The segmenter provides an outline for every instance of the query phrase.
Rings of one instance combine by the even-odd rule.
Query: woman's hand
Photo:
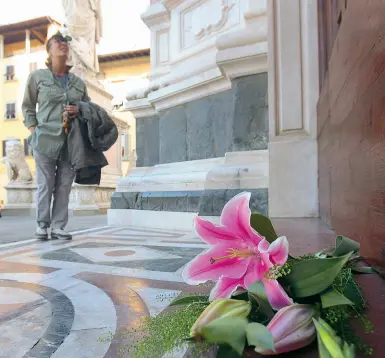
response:
[[[34,133],[36,126],[32,126],[28,128],[28,129],[32,135]]]
[[[77,106],[69,105],[67,106],[65,106],[64,109],[68,114],[70,118],[72,118],[78,115],[79,114],[79,110]]]

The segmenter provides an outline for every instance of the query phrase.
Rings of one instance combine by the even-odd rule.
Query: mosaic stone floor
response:
[[[157,314],[168,305],[168,301],[161,301],[156,297],[161,294],[178,294],[182,291],[196,291],[196,287],[190,287],[182,282],[180,272],[183,266],[206,247],[195,235],[183,232],[129,228],[106,228],[77,236],[71,241],[27,242],[11,246],[5,245],[0,246],[0,336],[0,357],[70,358],[109,358],[118,357],[117,351],[122,342],[98,343],[99,338],[126,328],[133,324],[140,316]]]
[[[119,348],[128,342],[115,341],[99,343],[99,338],[130,328],[142,316],[159,314],[170,302],[157,299],[159,295],[178,295],[181,291],[190,292],[204,291],[208,288],[186,285],[181,279],[181,270],[188,261],[207,248],[197,236],[187,232],[169,231],[153,229],[105,227],[76,235],[72,241],[55,241],[43,242],[31,241],[0,245],[0,332],[0,357],[9,358],[117,358]],[[335,234],[317,221],[280,221],[275,222],[278,231],[287,235],[291,244],[291,251],[297,254],[314,251],[333,244]],[[384,322],[383,310],[384,286],[378,285],[377,276],[368,287],[377,286],[375,296],[381,309],[380,322]],[[382,324],[378,333],[381,337],[384,333]],[[183,357],[183,352],[173,358]]]

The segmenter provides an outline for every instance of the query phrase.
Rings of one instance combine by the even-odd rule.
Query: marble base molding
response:
[[[121,179],[118,184],[116,190],[118,192],[143,192],[176,191],[193,191],[209,189],[255,189],[268,187],[268,150],[256,150],[254,151],[232,152],[226,153],[224,157],[189,161],[155,165],[151,167],[140,167],[134,168],[129,176]]]
[[[164,215],[172,217],[177,216],[192,218],[190,213],[214,217],[219,216],[225,204],[234,196],[243,191],[248,191],[252,192],[251,206],[252,210],[267,215],[268,211],[268,150],[257,150],[255,151],[234,152],[226,153],[225,157],[156,165],[152,167],[141,167],[133,169],[130,175],[120,180],[115,193],[111,196],[111,208],[108,212],[108,225],[120,225],[137,220],[148,220],[149,225],[155,225],[158,219],[150,220],[148,216],[159,215],[160,219]],[[152,213],[147,215],[139,213],[140,211]]]
[[[180,230],[187,231],[193,229],[193,220],[197,213],[179,212],[173,212],[145,210],[131,210],[109,209],[108,212],[108,226],[139,226],[145,228],[155,228],[167,230],[173,229],[174,230]]]
[[[158,229],[165,230],[175,230],[189,232],[195,228],[193,227],[194,219],[198,213],[163,211],[141,210],[130,210],[108,209],[108,218],[109,226],[114,227],[135,227],[139,226],[144,229],[154,230]],[[202,216],[202,218],[215,224],[218,225],[220,224],[218,216]]]
[[[111,200],[111,209],[128,210],[144,210],[157,212],[161,211],[170,212],[188,212],[197,213],[201,216],[220,216],[223,208],[228,201],[236,195],[243,191],[251,192],[251,196],[250,207],[252,211],[267,215],[268,199],[268,192],[267,188],[255,189],[245,189],[242,190],[238,189],[211,189],[200,191],[189,191],[177,192],[173,191],[167,192],[117,192],[112,195]]]

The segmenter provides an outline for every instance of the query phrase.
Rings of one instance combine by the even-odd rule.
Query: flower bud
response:
[[[267,326],[273,337],[275,347],[275,351],[265,350],[259,347],[254,350],[263,355],[275,355],[297,350],[306,346],[313,342],[316,337],[316,330],[312,319],[317,315],[317,312],[313,306],[302,304],[292,304],[294,305],[287,306],[278,311]]]
[[[354,346],[350,345],[346,342],[342,342],[341,338],[337,336],[335,332],[325,321],[321,319],[315,320],[314,321],[318,337],[318,342],[320,357],[343,358],[354,358],[355,356]]]
[[[233,318],[237,317],[242,318],[246,318],[249,314],[251,310],[251,303],[246,301],[223,298],[224,299],[218,299],[212,302],[202,313],[191,328],[190,333],[190,337],[197,337],[201,336],[201,329],[208,324],[213,321],[220,318]]]

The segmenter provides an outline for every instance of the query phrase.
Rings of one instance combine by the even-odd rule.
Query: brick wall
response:
[[[318,105],[319,177],[320,210],[322,219],[327,222],[339,233],[360,241],[362,254],[368,258],[376,259],[380,264],[385,262],[385,21],[385,0],[350,0],[341,20],[330,57],[328,61],[326,74],[321,74],[322,87]]]

